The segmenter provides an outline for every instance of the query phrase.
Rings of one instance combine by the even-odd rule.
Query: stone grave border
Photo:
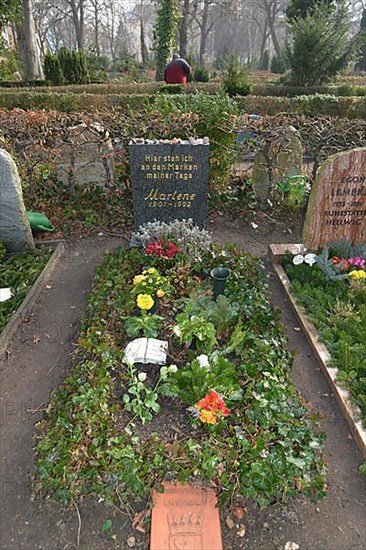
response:
[[[2,357],[6,354],[7,348],[11,339],[22,322],[22,318],[27,309],[33,306],[44,286],[49,280],[65,250],[65,241],[61,240],[57,241],[50,241],[37,242],[35,246],[39,248],[47,247],[54,248],[52,255],[34,283],[24,300],[17,310],[12,315],[4,329],[0,334],[0,357]]]
[[[294,311],[310,345],[315,355],[319,365],[329,385],[348,424],[352,434],[364,458],[366,459],[366,430],[364,429],[360,420],[360,411],[357,405],[353,404],[350,399],[349,392],[343,389],[336,380],[338,372],[337,368],[327,366],[331,356],[325,345],[319,341],[318,333],[315,327],[308,318],[303,307],[299,304],[291,291],[292,286],[290,281],[280,263],[280,261],[286,252],[297,254],[304,251],[304,246],[301,244],[273,244],[269,246],[270,257],[274,269],[290,303]]]

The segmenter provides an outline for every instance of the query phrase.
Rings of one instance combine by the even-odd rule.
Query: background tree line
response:
[[[366,23],[366,0],[130,0],[2,0],[0,8],[0,23],[4,46],[10,37],[22,55],[22,75],[25,80],[43,79],[43,60],[48,52],[56,55],[63,49],[84,51],[89,59],[89,65],[97,74],[109,68],[116,71],[128,71],[132,64],[142,70],[147,67],[156,68],[156,77],[161,80],[163,67],[174,49],[195,65],[202,68],[206,66],[220,70],[225,59],[234,54],[241,63],[255,64],[259,68],[283,72],[287,66],[292,68],[292,82],[304,85],[327,79],[330,75],[358,60],[356,68],[365,71],[366,57],[364,36]],[[315,70],[320,57],[330,58],[326,71],[321,67],[317,75]],[[314,73],[301,80],[300,75],[304,68],[304,58],[308,59],[305,72]]]

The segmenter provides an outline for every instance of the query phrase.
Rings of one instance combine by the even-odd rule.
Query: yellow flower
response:
[[[366,278],[366,272],[363,270],[354,270],[350,272],[349,271],[348,276],[352,279],[353,279],[357,280]]]
[[[137,305],[140,309],[144,310],[148,310],[152,308],[154,304],[154,300],[153,299],[150,295],[146,294],[139,294],[137,297]]]
[[[158,289],[156,293],[157,297],[160,298],[164,297],[165,293],[162,289]]]
[[[199,414],[199,419],[204,423],[212,424],[216,424],[217,421],[215,412],[206,410],[202,408]]]
[[[152,274],[156,272],[156,269],[154,268],[149,268],[148,271],[148,273]]]
[[[145,278],[144,275],[138,275],[136,276],[135,276],[133,280],[133,284],[136,285],[140,284],[144,279]]]

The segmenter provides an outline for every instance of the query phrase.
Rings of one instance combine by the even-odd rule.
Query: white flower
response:
[[[205,368],[209,368],[210,364],[209,366],[208,356],[204,354],[198,355],[196,359],[198,360],[200,367]]]
[[[178,367],[175,365],[171,365],[168,367],[168,371],[172,373],[176,373],[178,371]]]
[[[176,336],[181,337],[181,330],[179,326],[180,325],[176,325],[173,329],[173,332]]]
[[[146,380],[147,376],[148,375],[144,372],[142,372],[138,374],[138,377],[139,381],[144,382]]]
[[[257,229],[258,228],[258,224],[254,223],[256,222],[251,222],[251,225],[253,229]]]

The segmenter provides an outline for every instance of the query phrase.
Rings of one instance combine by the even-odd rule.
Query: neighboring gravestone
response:
[[[83,186],[92,185],[97,185],[103,187],[110,187],[114,182],[114,156],[113,145],[108,133],[99,123],[94,123],[90,125],[82,124],[68,129],[66,139],[56,144],[58,154],[55,159],[56,171],[58,180],[66,186],[71,188],[77,185]]]
[[[34,243],[24,204],[20,179],[16,165],[11,156],[4,150],[0,148],[0,238],[8,252],[20,252],[30,250],[34,248]]]
[[[302,174],[303,154],[302,145],[295,129],[290,128],[285,136],[279,137],[272,142],[268,148],[267,155],[263,149],[259,149],[255,157],[253,172],[253,184],[255,193],[263,200],[268,198],[272,189],[271,185],[275,185],[279,181],[284,179],[284,178]],[[270,171],[272,169],[272,184],[271,184]]]
[[[262,149],[259,149],[255,155],[252,178],[253,180],[253,187],[256,194],[260,199],[265,200],[269,197],[271,186],[269,171],[269,163]]]
[[[311,190],[303,232],[303,244],[310,249],[316,249],[327,245],[332,241],[340,241],[346,237],[353,243],[366,243],[366,148],[360,148],[338,153],[326,160],[318,170]]]
[[[140,225],[156,220],[168,223],[177,219],[179,220],[191,218],[196,225],[204,227],[207,216],[208,162],[209,148],[207,141],[203,143],[201,139],[197,144],[183,141],[179,143],[130,143],[129,148],[135,228],[138,229]]]

